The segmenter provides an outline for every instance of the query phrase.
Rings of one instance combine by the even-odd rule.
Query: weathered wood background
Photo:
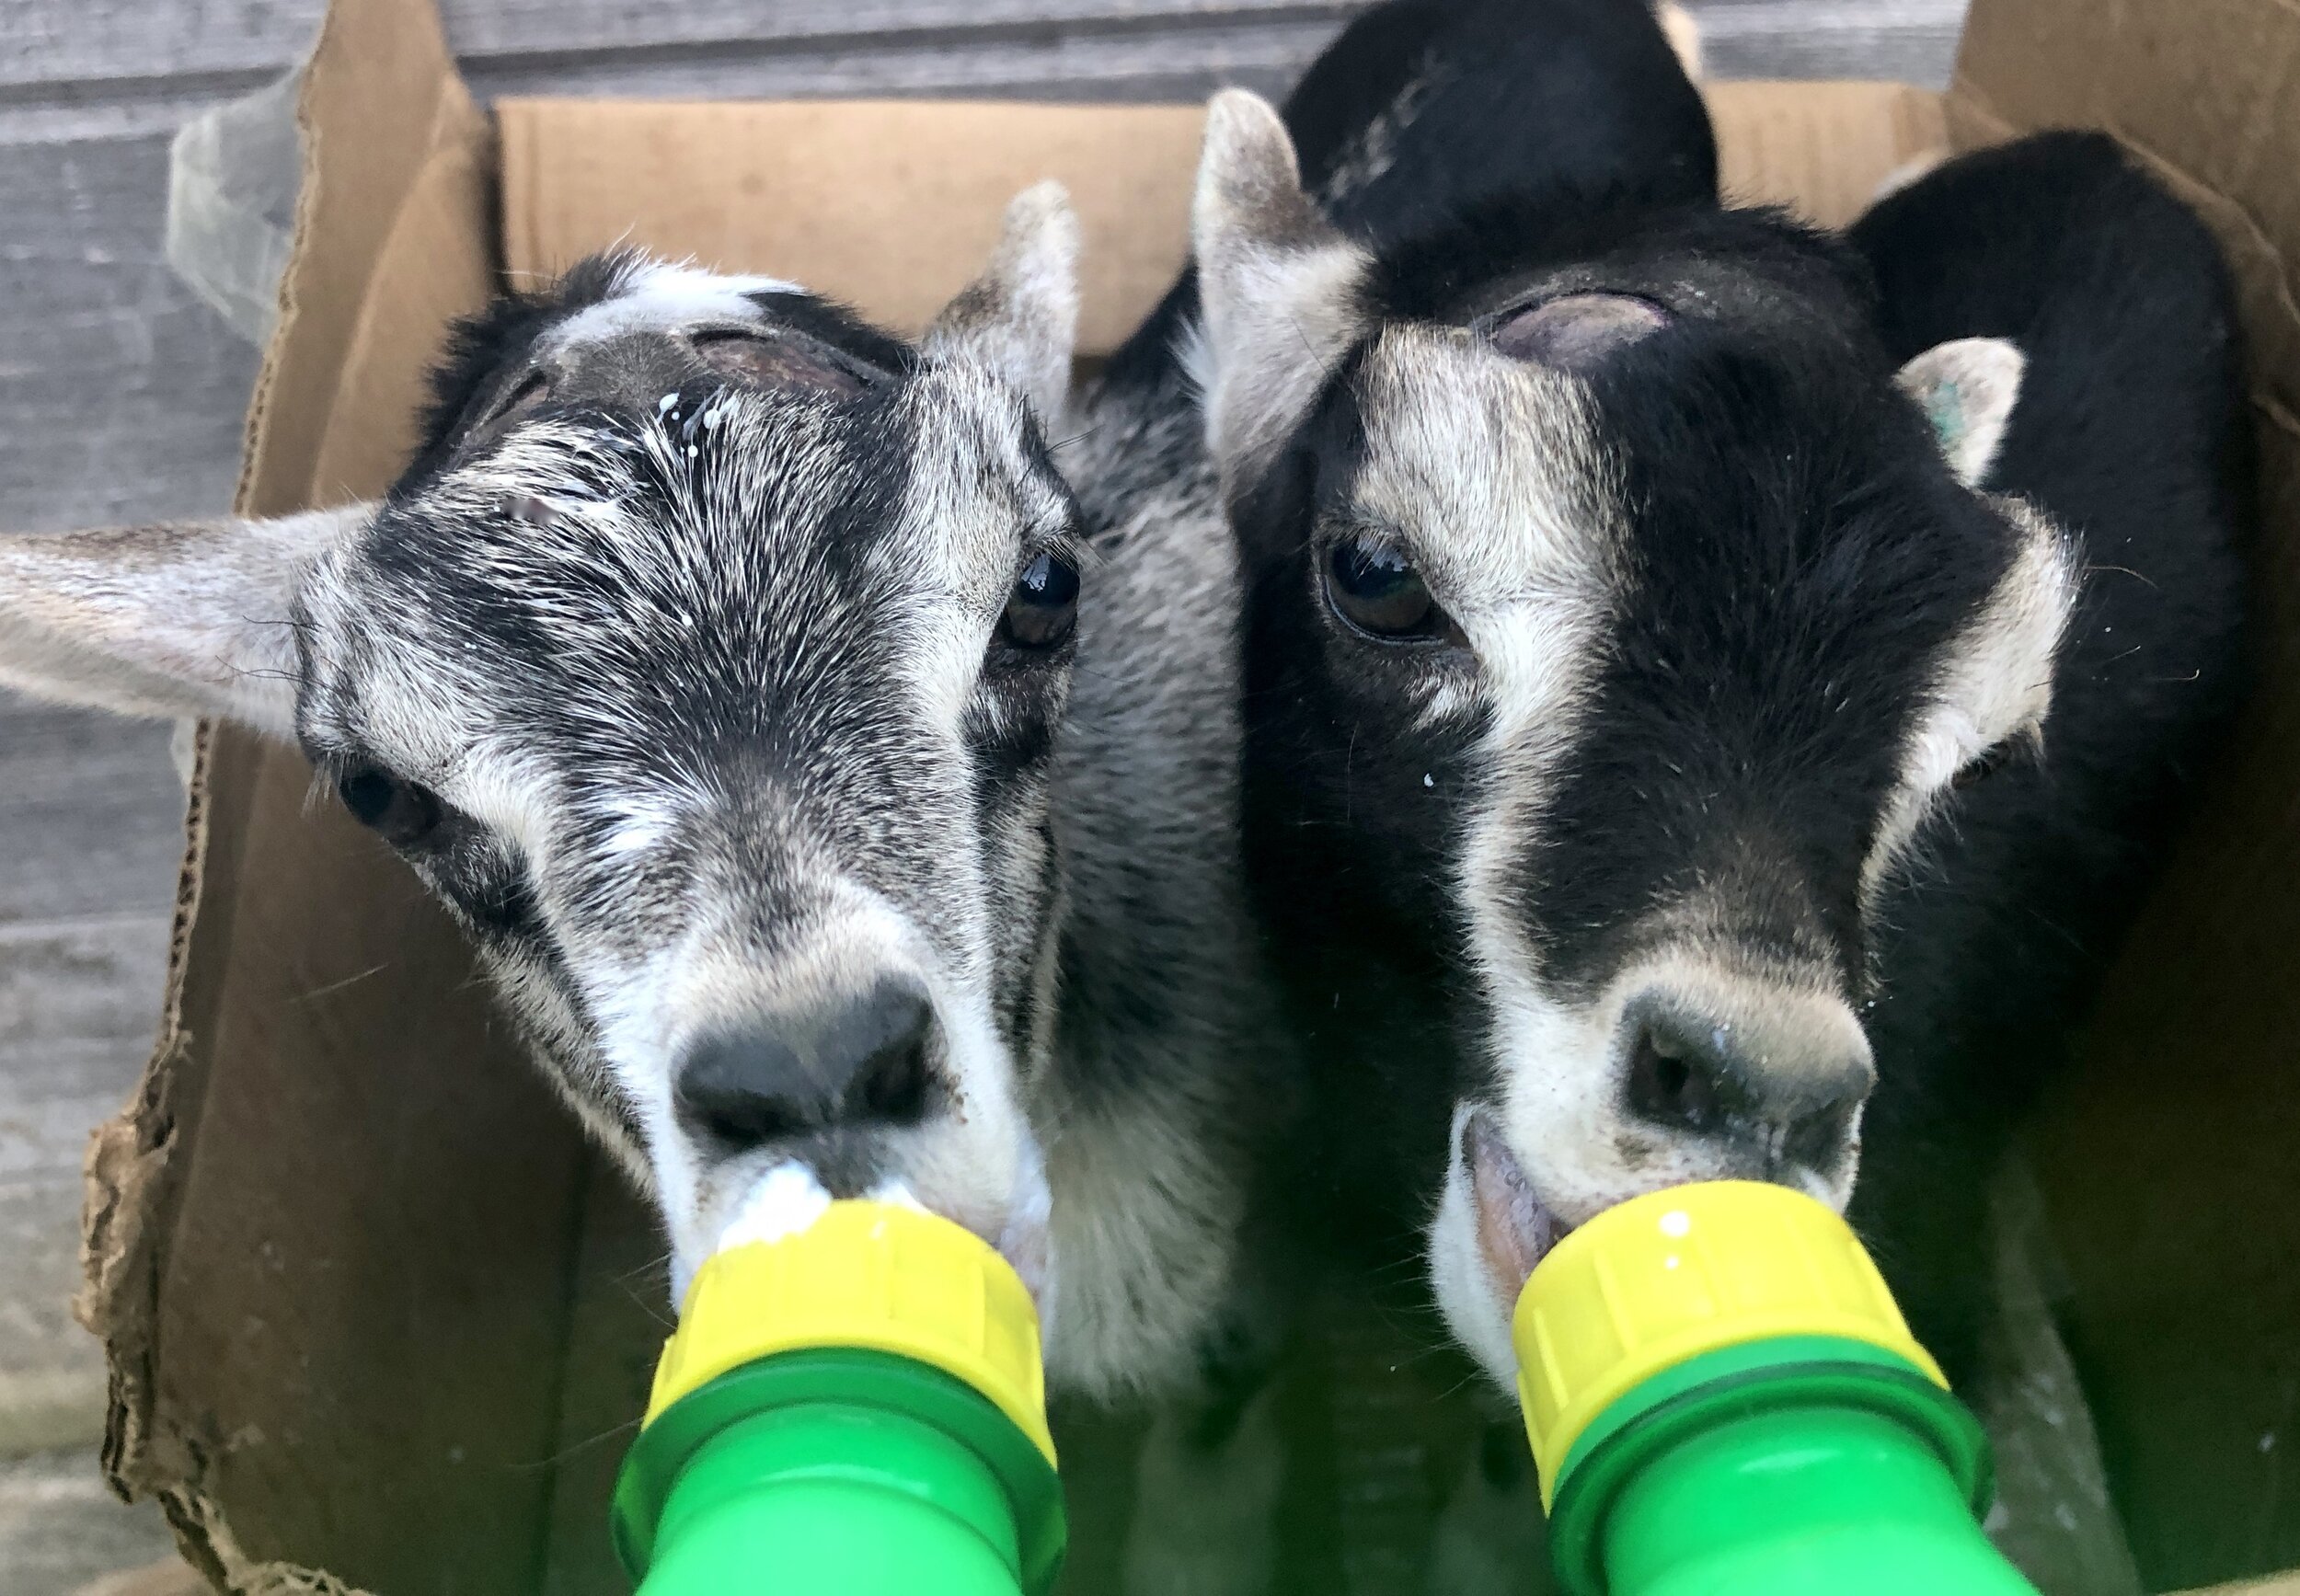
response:
[[[255,352],[175,278],[161,251],[170,136],[186,117],[272,80],[308,47],[324,0],[0,0],[0,534],[223,511],[229,501]],[[111,1111],[134,1079],[152,1028],[177,852],[180,795],[165,729],[32,707],[0,695],[0,1596],[57,1596],[101,1572],[160,1556],[166,1540],[155,1518],[109,1507],[88,1458],[101,1410],[101,1372],[91,1341],[70,1325],[64,1301],[75,1282],[79,1151],[88,1126]],[[1221,82],[1281,86],[1352,10],[1357,0],[444,0],[448,31],[477,90],[743,97],[924,94],[1134,100],[1199,98]],[[1965,0],[1692,0],[1716,76],[1880,76],[1944,83]]]

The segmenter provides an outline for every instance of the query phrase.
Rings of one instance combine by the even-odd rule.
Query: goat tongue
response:
[[[1504,1307],[1513,1304],[1532,1272],[1567,1230],[1535,1195],[1521,1165],[1500,1130],[1483,1109],[1467,1115],[1463,1134],[1465,1156],[1470,1174],[1478,1239],[1484,1262]]]

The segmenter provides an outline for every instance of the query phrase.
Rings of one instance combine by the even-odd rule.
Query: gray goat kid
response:
[[[1271,1053],[1238,881],[1233,631],[1126,606],[1129,567],[1169,561],[1154,522],[1099,546],[1081,592],[1078,515],[1041,432],[1064,408],[1076,312],[1075,219],[1051,184],[1019,197],[990,269],[911,348],[793,285],[613,254],[462,327],[417,461],[383,500],[263,521],[169,525],[0,542],[0,683],[135,715],[227,717],[300,745],[351,810],[402,855],[467,928],[537,1059],[586,1123],[654,1196],[672,1240],[674,1291],[718,1245],[787,1225],[829,1195],[900,1194],[999,1244],[1039,1291],[1056,1385],[1098,1397],[1190,1389],[1226,1327],[1249,1140]]]

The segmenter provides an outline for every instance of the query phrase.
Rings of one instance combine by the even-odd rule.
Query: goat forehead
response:
[[[1036,475],[1016,423],[975,417],[966,451],[949,446],[971,422],[948,394],[885,396],[846,405],[698,386],[647,416],[545,415],[386,512],[368,544],[322,582],[316,644],[351,696],[426,699],[446,719],[508,718],[584,744],[682,750],[762,740],[770,745],[859,739],[858,754],[882,747],[904,718],[944,721],[965,684],[922,681],[920,639],[972,638],[976,662],[1030,527],[1062,512],[1065,500]],[[949,673],[972,669],[960,649],[928,650]],[[928,398],[942,402],[929,429],[918,418]]]
[[[538,339],[538,352],[546,355],[637,332],[665,332],[712,321],[757,322],[764,318],[760,296],[803,296],[806,292],[797,284],[770,277],[719,274],[686,263],[642,259],[621,269],[613,292],[557,321]]]
[[[1606,577],[1618,514],[1617,495],[1583,389],[1572,378],[1505,359],[1461,330],[1412,324],[1389,328],[1369,348],[1352,387],[1361,454],[1349,487],[1351,512],[1409,541],[1411,553],[1456,611],[1479,612],[1588,589]]]

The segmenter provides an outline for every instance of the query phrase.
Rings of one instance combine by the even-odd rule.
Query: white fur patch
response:
[[[1657,9],[1658,18],[1682,69],[1688,78],[1697,83],[1705,75],[1705,55],[1701,27],[1698,19],[1674,0],[1663,0]]]
[[[799,284],[769,277],[723,274],[706,270],[689,262],[648,261],[632,271],[622,291],[610,299],[587,307],[557,325],[539,343],[541,352],[550,353],[582,345],[599,343],[628,333],[669,331],[709,322],[758,323],[764,316],[750,294],[804,294]]]
[[[1464,331],[1408,325],[1386,329],[1367,355],[1360,385],[1366,452],[1351,511],[1397,539],[1477,656],[1474,674],[1443,674],[1438,655],[1420,697],[1430,718],[1482,706],[1488,721],[1466,814],[1456,891],[1468,917],[1470,954],[1494,1021],[1483,1046],[1501,1085],[1494,1119],[1547,1208],[1572,1220],[1627,1191],[1622,1173],[1607,1165],[1620,1118],[1614,1015],[1565,1004],[1546,990],[1518,902],[1517,870],[1540,827],[1558,766],[1569,756],[1595,669],[1615,588],[1625,512],[1598,446],[1583,385],[1573,375],[1508,359]],[[1458,1339],[1498,1379],[1510,1372],[1509,1312],[1486,1265],[1459,1135],[1469,1106],[1457,1108],[1445,1187],[1429,1235],[1429,1266],[1439,1303]]]
[[[1272,107],[1247,90],[1225,90],[1211,101],[1192,212],[1193,245],[1199,267],[1204,331],[1192,336],[1189,365],[1203,394],[1208,442],[1229,489],[1252,477],[1296,423],[1330,371],[1365,327],[1360,294],[1372,259],[1330,225],[1303,189],[1291,140]]]
[[[760,1179],[720,1232],[714,1252],[722,1252],[748,1244],[778,1242],[807,1231],[827,1210],[833,1200],[811,1171],[798,1163],[788,1162],[777,1165]]]
[[[1433,1294],[1455,1338],[1489,1376],[1507,1388],[1514,1376],[1515,1358],[1510,1329],[1514,1303],[1503,1301],[1480,1244],[1471,1177],[1464,1152],[1464,1131],[1474,1108],[1466,1103],[1456,1105],[1449,1135],[1449,1154],[1438,1207],[1431,1225],[1426,1255]]]
[[[1899,386],[1924,410],[1953,473],[1968,488],[1979,488],[1994,465],[2010,427],[2025,376],[2026,359],[2017,346],[2003,339],[1975,338],[1946,341],[1910,360],[1896,376]]]
[[[1888,803],[1861,878],[1864,909],[1873,904],[1925,821],[1963,767],[2000,743],[2021,738],[2041,739],[2051,706],[2055,657],[2082,583],[2076,549],[2069,536],[2033,507],[2015,498],[1990,500],[2020,540],[2019,549],[1984,609],[1943,654],[1926,709],[1919,716],[1903,753],[1899,784]]]

